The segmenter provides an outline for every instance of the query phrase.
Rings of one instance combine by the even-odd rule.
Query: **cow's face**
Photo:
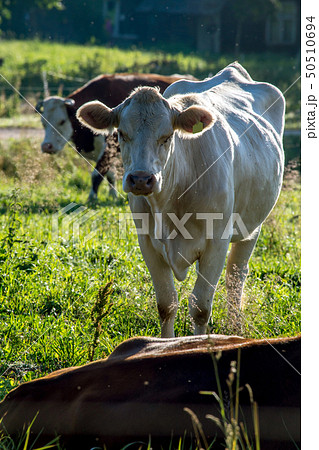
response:
[[[90,102],[82,106],[78,111],[77,116],[82,123],[95,131],[108,130],[113,127],[117,127],[123,162],[125,172],[123,178],[123,188],[125,192],[130,192],[136,195],[147,195],[159,193],[162,189],[164,170],[174,150],[174,136],[176,129],[189,136],[193,136],[193,126],[200,121],[205,129],[213,124],[213,118],[208,110],[199,106],[183,107],[183,103],[178,98],[175,102],[165,100],[156,89],[143,87],[137,90],[119,106],[111,110],[99,102]]]
[[[123,188],[125,192],[131,192],[136,195],[145,195],[160,192],[163,180],[163,171],[172,150],[172,145],[174,130],[169,105],[165,102],[160,100],[153,103],[144,104],[138,102],[139,98],[132,98],[119,116],[118,133],[125,173],[123,177]]]
[[[61,151],[65,145],[71,138],[73,134],[73,130],[67,111],[66,105],[71,104],[73,100],[57,97],[49,97],[43,101],[42,106],[43,110],[41,112],[42,115],[41,119],[45,132],[45,136],[43,141],[41,147],[43,153],[55,154]]]

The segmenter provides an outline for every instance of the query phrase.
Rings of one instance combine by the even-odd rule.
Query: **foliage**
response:
[[[12,7],[16,7],[25,9],[36,6],[41,9],[50,9],[54,8],[59,9],[63,9],[62,1],[58,0],[0,0],[0,26],[3,19],[10,20],[12,13]]]
[[[0,26],[4,18],[5,19],[9,19],[11,15],[10,12],[10,6],[11,0],[0,0]]]
[[[233,0],[228,4],[232,9],[234,16],[238,21],[243,22],[245,19],[257,22],[264,19],[268,16],[274,14],[276,10],[280,9],[280,4],[279,0],[253,0],[255,1],[247,0],[243,0],[239,3]]]
[[[11,10],[12,6],[16,6],[20,8],[23,7],[28,7],[28,8],[36,6],[41,9],[50,9],[55,8],[59,9],[63,8],[63,2],[59,0],[1,0],[0,4],[1,10],[3,17],[7,18],[11,18]]]
[[[49,39],[82,42],[101,40],[105,40],[106,35],[105,31],[104,16],[105,1],[101,0],[96,0],[89,2],[85,0],[5,0],[8,4],[8,14],[4,19],[2,25],[2,31],[4,36],[8,38],[16,37],[20,39],[38,37]]]

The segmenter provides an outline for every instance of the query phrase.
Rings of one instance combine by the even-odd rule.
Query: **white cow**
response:
[[[213,296],[224,265],[229,245],[231,249],[227,259],[226,283],[229,317],[238,321],[243,287],[248,271],[248,263],[259,235],[262,224],[274,206],[281,190],[284,164],[284,155],[282,143],[285,103],[282,93],[272,85],[253,81],[243,67],[234,62],[212,78],[201,82],[179,81],[167,88],[162,97],[155,88],[139,88],[117,107],[110,109],[98,101],[84,104],[78,111],[79,120],[95,131],[102,133],[117,127],[125,172],[123,179],[124,190],[129,193],[129,202],[136,226],[140,227],[140,216],[148,219],[140,231],[139,244],[154,284],[161,322],[162,337],[174,337],[174,320],[179,305],[172,274],[179,280],[185,279],[189,266],[198,261],[198,275],[189,303],[189,310],[194,323],[195,334],[205,334],[210,316]]]

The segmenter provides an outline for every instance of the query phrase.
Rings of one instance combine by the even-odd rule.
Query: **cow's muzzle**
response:
[[[152,193],[156,183],[156,179],[155,175],[147,172],[141,171],[136,171],[127,175],[126,183],[129,191],[135,195],[148,195]]]
[[[52,154],[56,154],[57,152],[57,151],[53,146],[51,143],[42,143],[41,146],[42,153]]]

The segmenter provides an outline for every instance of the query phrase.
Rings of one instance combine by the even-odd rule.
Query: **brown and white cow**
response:
[[[198,265],[198,276],[189,301],[189,310],[195,326],[195,334],[205,334],[211,313],[212,299],[222,271],[230,244],[231,248],[227,261],[226,281],[229,316],[234,325],[240,320],[239,313],[243,288],[248,271],[248,263],[258,238],[262,224],[274,206],[281,190],[284,162],[282,142],[285,104],[282,93],[272,85],[253,81],[241,64],[232,63],[212,78],[200,82],[183,80],[170,85],[162,96],[157,89],[144,87],[137,90],[113,110],[99,102],[89,102],[78,110],[79,121],[101,134],[117,127],[125,173],[123,179],[123,190],[129,193],[129,203],[138,232],[139,244],[145,261],[150,271],[155,288],[162,329],[162,337],[174,337],[174,322],[178,305],[178,297],[174,284],[173,273],[178,280],[184,280],[189,267],[196,261]]]
[[[98,100],[104,103],[109,107],[113,107],[124,100],[136,86],[159,86],[161,93],[173,82],[179,80],[184,77],[178,75],[166,76],[155,74],[115,74],[111,75],[100,75],[72,93],[67,97],[51,96],[38,103],[36,108],[42,115],[42,122],[45,132],[45,136],[41,146],[43,153],[56,154],[60,152],[68,141],[72,140],[78,152],[86,158],[98,163],[92,173],[92,187],[89,199],[96,199],[99,186],[105,175],[110,184],[110,195],[117,196],[114,188],[115,174],[110,168],[110,160],[114,154],[114,138],[110,136],[105,144],[105,136],[95,136],[91,130],[81,125],[76,118],[76,112],[79,107],[90,100]]]
[[[239,386],[240,386],[238,423],[243,422],[251,441],[254,442],[254,429],[252,417],[250,395],[246,384],[250,386],[258,406],[261,449],[294,449],[300,442],[300,337],[277,339],[246,339],[234,336],[211,335],[170,339],[160,339],[143,337],[130,339],[118,346],[108,358],[80,367],[63,369],[44,377],[21,385],[9,393],[0,405],[0,426],[16,440],[35,418],[30,439],[40,434],[37,445],[48,443],[53,438],[58,435],[67,450],[112,449],[120,450],[125,445],[135,442],[129,449],[147,448],[150,439],[152,449],[177,448],[180,436],[184,439],[184,448],[191,448],[190,444],[194,441],[194,431],[190,415],[186,408],[197,415],[209,443],[216,439],[212,448],[224,448],[225,438],[214,422],[206,416],[213,415],[221,419],[220,405],[212,395],[204,395],[202,391],[218,393],[217,381],[212,357],[222,352],[217,364],[226,416],[230,422],[231,408],[236,403],[227,385],[232,361],[237,361],[240,348]],[[232,388],[235,394],[236,373]]]

